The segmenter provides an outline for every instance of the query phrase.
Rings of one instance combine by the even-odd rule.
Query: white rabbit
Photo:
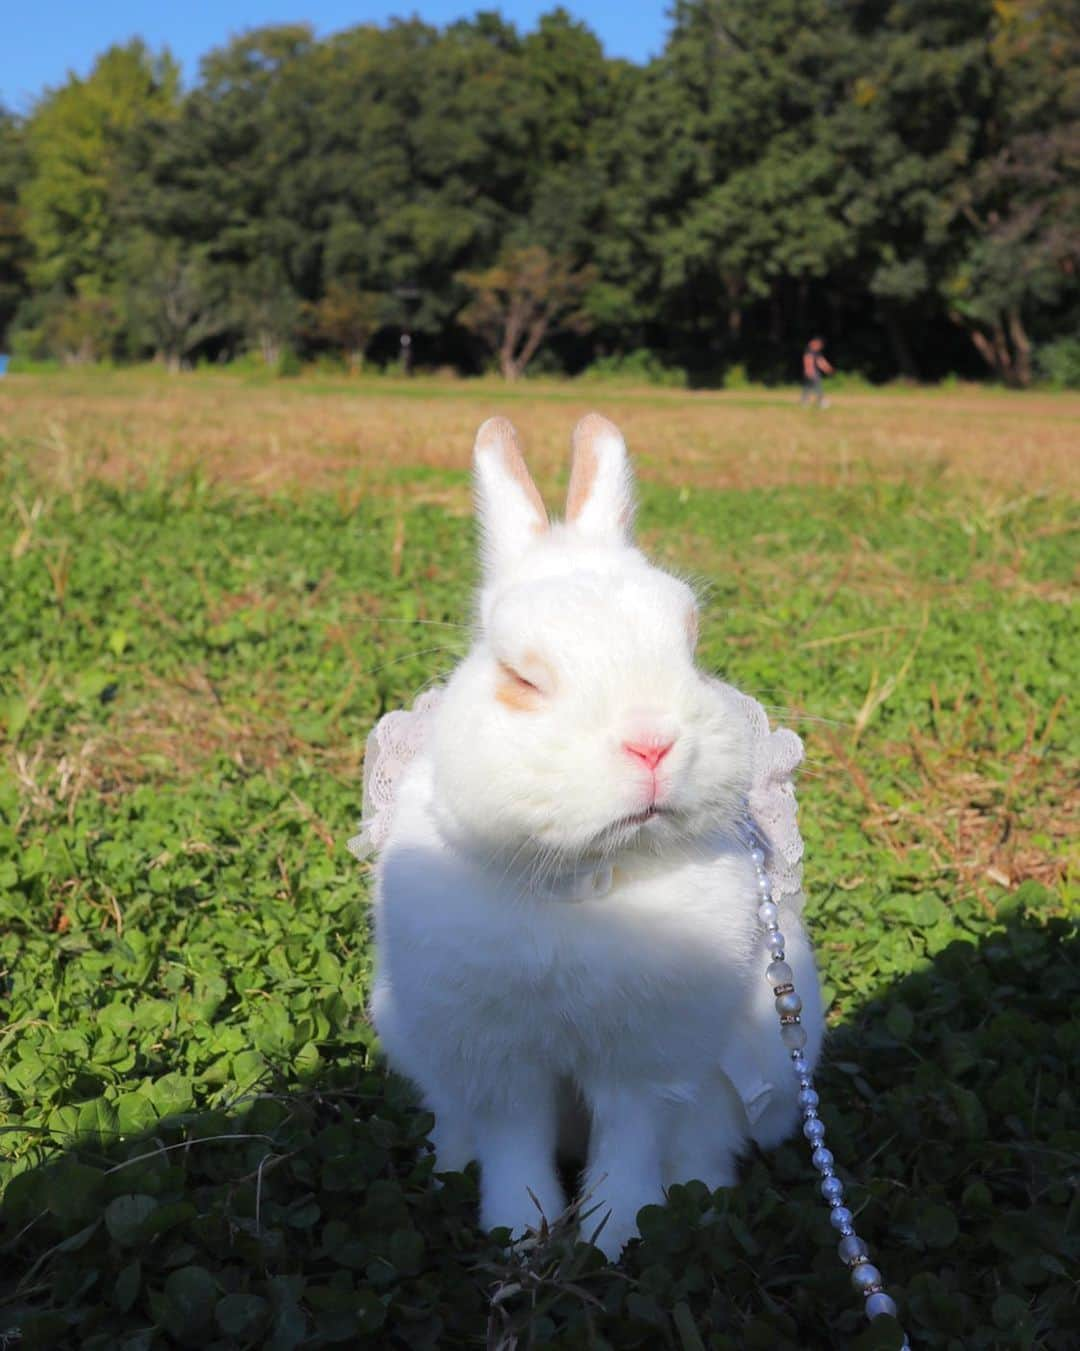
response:
[[[479,430],[473,459],[484,565],[472,649],[449,680],[426,741],[399,784],[392,825],[378,863],[376,901],[377,972],[371,1011],[390,1065],[415,1081],[436,1118],[437,1168],[447,1171],[480,1161],[482,1224],[520,1232],[540,1222],[530,1191],[550,1220],[565,1208],[555,1155],[575,1125],[588,1137],[586,1187],[607,1221],[598,1242],[612,1260],[635,1234],[638,1209],[662,1201],[667,1184],[697,1178],[713,1188],[735,1182],[737,1157],[751,1139],[768,1148],[790,1133],[798,1120],[797,1081],[780,1038],[757,913],[760,898],[744,828],[751,750],[730,690],[694,667],[698,607],[688,585],[651,565],[632,543],[633,487],[624,444],[615,426],[592,414],[576,427],[566,522],[550,524],[507,421],[493,418]],[[795,908],[781,913],[813,1065],[820,1051],[823,1023],[813,956]]]

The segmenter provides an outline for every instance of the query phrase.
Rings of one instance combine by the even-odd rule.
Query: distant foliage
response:
[[[109,294],[123,317],[112,355],[172,362],[129,293],[153,282],[133,260],[146,241],[213,280],[214,305],[192,318],[193,356],[229,359],[254,351],[272,369],[288,347],[307,360],[334,353],[351,366],[397,360],[405,333],[417,364],[476,372],[494,359],[509,379],[531,370],[577,373],[598,359],[621,360],[645,349],[698,383],[717,383],[736,365],[753,380],[796,380],[806,338],[821,331],[838,368],[873,378],[983,374],[1022,387],[1041,374],[1038,352],[1076,330],[1080,317],[1080,30],[1071,0],[676,0],[666,47],[644,67],[605,57],[595,35],[559,8],[525,35],[491,11],[441,29],[413,20],[353,27],[319,40],[305,24],[251,30],[205,56],[197,84],[182,92],[174,60],[135,41],[103,52],[90,74],[46,92],[25,120],[0,112],[0,337],[39,328],[42,295]],[[511,284],[509,273],[545,256],[564,278]],[[576,294],[550,305],[568,277]]]

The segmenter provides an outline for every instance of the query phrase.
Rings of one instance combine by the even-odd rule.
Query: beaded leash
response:
[[[812,1148],[811,1162],[822,1175],[820,1191],[830,1208],[830,1223],[840,1233],[839,1256],[851,1269],[852,1284],[865,1299],[864,1310],[869,1321],[884,1315],[897,1316],[897,1304],[883,1289],[884,1280],[881,1271],[869,1261],[869,1247],[855,1232],[852,1212],[844,1203],[844,1185],[834,1171],[834,1155],[824,1144],[825,1126],[818,1115],[819,1095],[815,1089],[809,1064],[803,1053],[808,1036],[801,1023],[802,1002],[794,987],[792,967],[785,961],[784,936],[779,929],[779,908],[773,900],[771,883],[765,869],[765,853],[756,845],[750,852],[756,870],[760,900],[758,915],[765,929],[770,961],[765,975],[773,989],[783,1043],[790,1050],[792,1066],[800,1086],[798,1101],[803,1117],[803,1134]],[[901,1347],[911,1350],[905,1333]]]

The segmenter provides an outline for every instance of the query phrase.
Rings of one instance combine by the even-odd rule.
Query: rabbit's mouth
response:
[[[621,818],[615,825],[620,826],[640,826],[659,816],[669,814],[668,810],[659,804],[653,803],[641,812]]]
[[[654,803],[641,811],[616,818],[596,833],[581,851],[581,856],[607,858],[615,851],[631,845],[641,832],[650,827],[650,823],[658,823],[649,831],[649,835],[660,828],[660,823],[676,823],[680,814],[675,810],[663,805]]]

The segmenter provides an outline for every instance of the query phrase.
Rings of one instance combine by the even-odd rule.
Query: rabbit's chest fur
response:
[[[582,1078],[601,1065],[616,1073],[677,1080],[714,1058],[760,970],[756,958],[755,881],[745,856],[719,847],[701,860],[643,874],[617,868],[609,892],[577,902],[525,891],[457,854],[444,843],[429,807],[420,766],[399,803],[399,817],[380,869],[376,914],[381,964],[372,1008],[387,1051],[408,1073],[415,1048],[426,1045],[435,1055],[482,1062],[526,1058],[562,1074]]]

